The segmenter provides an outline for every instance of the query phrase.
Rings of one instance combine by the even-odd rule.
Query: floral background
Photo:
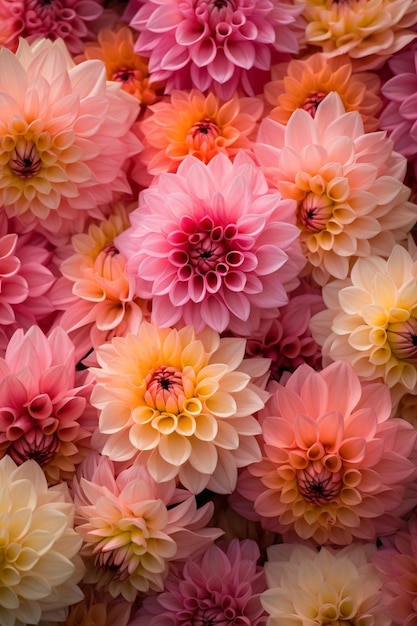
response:
[[[407,0],[0,0],[0,626],[417,626],[417,237],[417,1]]]

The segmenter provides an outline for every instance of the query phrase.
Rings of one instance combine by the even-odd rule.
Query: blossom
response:
[[[395,245],[387,260],[377,256],[357,260],[352,269],[350,278],[343,281],[335,281],[323,289],[323,296],[327,309],[314,315],[310,324],[313,336],[322,348],[322,354],[325,363],[337,360],[350,361],[362,380],[383,380],[396,394],[396,400],[407,392],[415,394],[417,390],[417,269],[416,258],[401,246]]]
[[[149,0],[143,4],[129,24],[140,33],[135,49],[137,53],[149,58],[149,68],[156,80],[166,80],[166,94],[175,89],[188,89],[191,85],[204,92],[209,89],[226,100],[232,97],[233,93],[240,89],[249,96],[260,92],[255,80],[270,70],[271,59],[277,58],[277,53],[297,53],[299,48],[299,38],[302,32],[302,23],[299,16],[303,9],[286,0],[237,0],[233,2],[229,0],[167,0],[162,3],[158,0]]]
[[[100,368],[91,368],[98,379],[91,396],[91,403],[100,410],[99,431],[106,436],[102,452],[113,460],[123,461],[137,457],[140,451],[139,461],[145,464],[153,478],[160,483],[178,476],[184,487],[196,493],[207,487],[218,493],[230,493],[235,486],[238,468],[260,458],[260,451],[254,436],[261,430],[252,413],[263,407],[268,394],[252,378],[264,376],[270,363],[267,359],[244,359],[245,339],[219,338],[219,334],[209,330],[197,336],[190,325],[181,329],[161,329],[143,321],[137,335],[116,338],[97,349],[97,358]]]
[[[417,8],[413,0],[360,0],[353,2],[333,2],[329,0],[295,0],[295,4],[302,5],[304,10],[302,14],[306,21],[305,38],[306,43],[320,48],[329,57],[347,54],[363,69],[382,67],[385,60],[412,41],[416,36],[412,29],[417,20]]]
[[[186,324],[193,324],[198,332],[206,325],[220,332],[233,328],[234,319],[244,320],[247,335],[257,326],[261,317],[274,316],[278,307],[288,303],[287,292],[297,286],[297,275],[304,263],[298,243],[298,230],[295,224],[295,202],[285,201],[274,191],[270,192],[262,172],[245,153],[239,152],[232,163],[224,154],[218,154],[206,165],[193,156],[186,157],[179,166],[177,172],[161,174],[151,187],[141,192],[139,199],[139,208],[130,214],[132,227],[115,239],[116,246],[123,250],[128,259],[127,270],[136,276],[136,296],[152,300],[152,322],[159,326],[172,326],[181,320]]]
[[[338,93],[346,111],[357,110],[361,115],[366,132],[370,132],[378,129],[379,121],[376,115],[383,104],[379,96],[380,81],[377,75],[371,72],[354,72],[351,60],[346,56],[341,56],[330,58],[321,53],[315,53],[305,58],[293,59],[288,63],[284,63],[271,67],[272,81],[265,85],[264,90],[266,99],[273,107],[268,116],[285,125],[294,111],[298,108],[303,108],[314,117],[318,105],[328,93],[334,91]]]
[[[320,544],[348,545],[355,539],[375,541],[377,537],[392,533],[400,524],[400,516],[416,504],[415,494],[407,494],[407,489],[416,479],[415,447],[417,432],[405,420],[390,418],[391,404],[388,388],[383,383],[361,383],[352,365],[339,360],[318,373],[307,365],[301,365],[287,380],[285,385],[272,383],[269,389],[273,395],[259,415],[264,439],[264,459],[247,467],[240,476],[237,487],[239,494],[252,501],[255,512],[260,516],[265,527],[285,535],[293,531],[303,539],[311,539]]]
[[[113,463],[107,458],[91,454],[72,484],[76,511],[75,529],[82,536],[84,544],[81,553],[86,563],[87,571],[83,581],[94,586],[99,590],[107,591],[113,598],[123,597],[127,602],[133,602],[139,592],[162,591],[167,574],[169,562],[185,560],[202,551],[222,533],[217,529],[204,528],[212,513],[212,504],[208,503],[197,510],[195,499],[188,491],[176,489],[174,480],[159,484],[152,479],[144,465],[135,465],[123,470],[116,477]]]
[[[339,626],[343,624],[390,626],[392,624],[383,607],[382,579],[370,560],[376,549],[373,544],[356,544],[337,551],[323,546],[319,552],[310,547],[298,545],[284,544],[270,547],[268,551],[268,561],[265,566],[268,589],[261,595],[261,602],[269,614],[268,625],[284,623],[293,626],[316,625]]]
[[[163,623],[184,626],[191,624],[215,624],[243,626],[264,626],[266,622],[266,615],[262,608],[259,597],[265,589],[265,580],[262,568],[256,565],[259,554],[259,549],[255,542],[248,539],[241,542],[235,539],[225,546],[210,545],[202,556],[184,564],[182,568],[172,568],[166,581],[164,593],[145,599],[144,603],[130,622],[130,626],[158,626]]]
[[[107,80],[120,82],[123,90],[134,96],[144,105],[150,105],[157,101],[162,90],[162,84],[154,81],[149,73],[147,60],[135,53],[134,46],[137,38],[128,26],[122,26],[114,31],[108,28],[100,29],[97,36],[97,42],[87,42],[84,47],[83,52],[79,60],[92,59],[99,59],[106,65]]]
[[[89,441],[96,424],[96,412],[86,402],[91,389],[86,372],[75,372],[74,346],[63,329],[56,327],[47,338],[38,326],[33,326],[25,333],[20,329],[15,332],[8,343],[4,358],[0,358],[0,453],[3,457],[7,453],[18,465],[29,459],[33,459],[42,467],[51,483],[71,478],[76,466],[84,457],[89,450]]]
[[[9,217],[17,217],[21,223],[31,228],[36,225],[48,234],[60,238],[67,233],[82,232],[86,217],[103,217],[97,207],[130,190],[123,168],[126,158],[139,151],[139,142],[130,130],[138,111],[138,101],[120,89],[120,84],[106,82],[105,69],[101,61],[87,61],[75,66],[61,40],[53,42],[42,39],[31,45],[22,39],[15,55],[6,48],[0,49],[0,138],[1,148],[0,171],[0,201]]]
[[[114,599],[110,595],[103,591],[97,591],[93,585],[80,585],[84,595],[83,600],[71,606],[65,626],[115,626],[128,626],[132,605],[121,597]],[[48,622],[48,626],[62,626],[62,623],[54,623]]]
[[[384,539],[382,547],[374,554],[372,559],[376,568],[383,578],[383,601],[384,607],[396,626],[413,626],[417,620],[417,520],[413,517],[401,530],[391,537]]]
[[[29,460],[18,467],[11,458],[7,456],[0,460],[0,472],[2,524],[2,560],[0,570],[0,619],[3,626],[25,626],[51,620],[65,621],[69,606],[81,600],[83,596],[77,584],[83,574],[82,564],[78,556],[81,540],[73,530],[74,508],[65,483],[49,489],[41,468],[35,461]]]
[[[26,330],[33,324],[41,323],[42,319],[53,313],[54,307],[48,296],[50,289],[55,282],[55,277],[48,266],[51,256],[47,240],[40,234],[33,232],[21,234],[17,231],[16,224],[3,213],[0,216],[0,345],[3,352],[6,347],[8,341],[15,330],[20,327]]]
[[[319,104],[314,120],[305,109],[296,109],[286,127],[268,118],[262,121],[254,148],[258,160],[268,177],[284,197],[296,200],[298,204],[298,225],[301,231],[300,239],[314,279],[322,286],[332,277],[342,279],[348,275],[352,258],[380,254],[387,256],[395,243],[405,238],[417,218],[417,205],[407,201],[411,190],[402,183],[406,168],[406,159],[392,150],[392,143],[382,130],[365,134],[360,114],[355,111],[346,113],[338,93],[332,92]]]
[[[24,26],[23,18],[24,8],[24,0],[0,0],[0,21],[1,25],[0,40],[0,45],[8,48],[12,50],[16,50],[18,43],[18,38]]]
[[[86,328],[90,330],[85,341],[75,334],[77,347],[83,344],[82,357],[90,350],[92,345],[94,349],[115,335],[123,335],[129,332],[136,333],[140,325],[146,305],[135,296],[135,279],[126,270],[126,259],[114,242],[115,238],[129,226],[129,219],[124,205],[119,203],[113,206],[109,217],[98,224],[90,224],[87,232],[73,235],[71,241],[72,253],[60,263],[60,271],[63,277],[58,282],[51,296],[57,307],[64,309],[63,313],[56,322],[69,333]]]
[[[394,76],[385,82],[381,89],[387,103],[380,116],[380,127],[389,131],[389,135],[394,144],[394,148],[406,157],[412,165],[415,177],[417,173],[417,137],[416,124],[417,118],[415,106],[417,86],[417,48],[415,45],[389,59],[388,65]]]
[[[23,29],[20,34],[30,43],[42,37],[54,40],[63,39],[71,54],[78,54],[83,51],[84,41],[93,35],[89,26],[103,14],[103,0],[55,0],[51,1],[37,0],[26,0],[24,10],[22,11]]]
[[[258,98],[238,98],[236,95],[224,103],[211,92],[206,96],[194,88],[190,92],[174,90],[167,101],[160,102],[147,109],[153,113],[138,124],[145,148],[139,157],[151,175],[167,171],[175,172],[180,162],[190,153],[207,164],[218,152],[234,157],[239,149],[249,150],[251,146],[250,138],[263,109],[262,101]]]

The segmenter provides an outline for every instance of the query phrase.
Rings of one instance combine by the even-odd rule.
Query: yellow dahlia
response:
[[[306,43],[320,48],[329,57],[347,54],[363,69],[380,67],[386,59],[412,41],[417,35],[411,30],[417,20],[417,6],[415,0],[295,0],[295,4],[304,6],[302,15],[307,22],[305,37]]]
[[[237,468],[260,459],[260,450],[255,437],[261,430],[258,422],[252,414],[263,407],[268,395],[263,388],[266,381],[264,376],[270,364],[268,359],[243,359],[246,340],[233,338],[220,338],[217,333],[208,329],[197,336],[192,325],[179,330],[167,328],[161,329],[143,321],[137,336],[118,337],[97,349],[97,358],[100,368],[92,369],[98,380],[91,397],[91,403],[100,410],[99,429],[103,437],[103,453],[115,461],[124,461],[139,456],[140,462],[145,463],[152,477],[160,483],[178,476],[183,486],[196,494],[206,487],[218,493],[232,493],[237,479]],[[263,378],[258,385],[251,380],[254,376]]]

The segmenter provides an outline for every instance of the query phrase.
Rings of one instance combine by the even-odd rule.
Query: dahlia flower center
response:
[[[325,97],[326,97],[327,93],[323,92],[313,92],[310,96],[306,98],[302,106],[302,108],[308,112],[314,119],[318,106]]]
[[[406,321],[390,324],[387,329],[387,339],[393,355],[399,360],[414,364],[417,363],[417,319],[411,318]]]
[[[207,118],[196,123],[190,128],[189,135],[191,137],[194,149],[201,149],[202,146],[210,147],[210,148],[214,147],[215,142],[220,133],[217,124],[208,118]]]
[[[319,195],[312,192],[309,192],[299,206],[299,221],[303,227],[312,232],[319,232],[325,229],[328,221],[331,217],[333,213],[333,202],[324,194]]]
[[[181,412],[186,399],[183,386],[182,377],[182,372],[175,367],[162,365],[146,378],[147,388],[144,397],[148,405],[162,412],[166,411],[173,414],[177,414]]]
[[[321,462],[312,462],[306,468],[297,472],[297,480],[299,491],[306,501],[315,506],[320,506],[328,502],[338,495],[342,487],[342,474],[338,471],[333,472],[323,466]]]
[[[35,145],[32,141],[19,140],[10,155],[9,165],[12,172],[22,179],[32,178],[39,172],[42,162],[41,158]]]
[[[126,262],[124,257],[120,255],[120,251],[112,244],[108,244],[103,248],[94,261],[94,270],[97,275],[109,281],[115,281],[125,276],[125,271],[124,271]]]

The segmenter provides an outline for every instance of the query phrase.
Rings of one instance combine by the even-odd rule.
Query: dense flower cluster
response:
[[[417,0],[0,0],[0,626],[357,626],[416,626],[417,618]]]

